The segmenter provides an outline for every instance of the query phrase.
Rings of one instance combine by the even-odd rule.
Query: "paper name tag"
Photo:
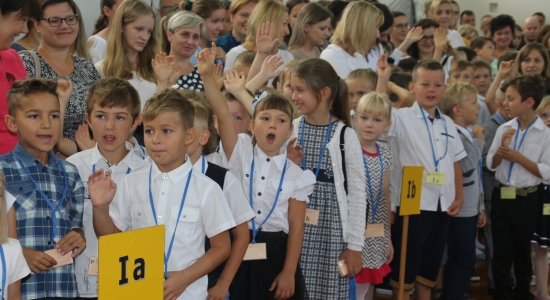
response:
[[[348,270],[347,265],[345,260],[340,260],[338,263],[338,269],[341,277],[343,277],[347,275],[348,274]]]
[[[306,209],[305,222],[305,224],[308,224],[318,226],[319,212],[318,210],[310,209]]]
[[[260,260],[267,259],[266,247],[266,243],[257,243],[255,244],[249,244],[243,260]]]
[[[446,175],[445,173],[432,171],[428,171],[428,173],[426,181],[428,184],[445,185],[446,179]]]
[[[90,257],[89,262],[88,271],[88,275],[97,276],[98,276],[98,258],[96,257]]]
[[[544,204],[543,209],[543,215],[550,215],[550,204]]]
[[[514,187],[503,187],[505,186],[501,187],[501,199],[516,199],[516,188]]]
[[[54,259],[55,259],[57,263],[53,268],[55,268],[74,263],[73,262],[72,254],[71,252],[64,254],[66,255],[61,255],[61,253],[57,252],[57,249],[53,249],[43,252],[47,254],[50,256]]]
[[[384,224],[380,223],[378,224],[367,224],[365,235],[366,238],[370,238],[383,237],[384,235]]]

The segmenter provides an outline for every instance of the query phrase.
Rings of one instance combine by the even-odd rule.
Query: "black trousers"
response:
[[[492,208],[491,215],[493,224],[492,229],[494,248],[494,252],[492,269],[493,273],[495,288],[493,294],[493,298],[497,300],[508,300],[512,297],[510,289],[510,271],[513,265],[516,281],[516,286],[513,292],[513,299],[534,299],[529,289],[532,276],[531,249],[531,241],[535,229],[538,212],[537,201],[537,192],[530,193],[526,196],[516,196],[516,199],[502,199],[499,186],[494,188],[492,198]]]

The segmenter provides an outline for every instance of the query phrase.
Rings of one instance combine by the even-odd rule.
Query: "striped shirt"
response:
[[[52,210],[39,192],[38,187],[51,200],[54,207],[61,201],[63,201],[60,208],[56,214],[56,231],[54,237],[56,243],[73,229],[82,227],[83,200],[85,190],[76,167],[55,157],[53,151],[48,152],[48,163],[45,165],[34,157],[18,143],[13,152],[0,156],[0,169],[4,172],[6,179],[6,190],[16,198],[14,206],[16,212],[17,230],[21,246],[40,251],[45,251],[53,249],[55,245],[49,242],[53,227],[52,218]],[[28,277],[22,280],[21,293],[23,299],[32,299],[50,297],[65,297],[72,298],[77,296],[77,288],[73,263],[44,272],[38,275],[33,273]],[[68,184],[66,196],[61,200],[66,181]],[[26,173],[24,168],[26,168],[36,185]],[[67,176],[67,182],[64,177],[65,172]]]

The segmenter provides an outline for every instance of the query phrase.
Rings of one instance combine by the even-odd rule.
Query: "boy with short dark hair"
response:
[[[81,178],[84,178],[84,184],[87,185],[87,178],[96,171],[101,169],[110,173],[115,183],[119,183],[126,175],[139,169],[147,164],[141,156],[140,148],[137,152],[132,148],[140,147],[137,143],[134,147],[128,140],[142,119],[139,116],[141,108],[139,94],[132,85],[125,80],[113,77],[101,78],[92,86],[88,94],[85,117],[87,122],[97,142],[94,148],[74,154],[66,160],[75,165],[78,169]],[[86,193],[84,203],[83,228],[87,241],[87,248],[75,261],[76,276],[80,297],[87,298],[98,298],[98,276],[89,274],[91,258],[98,257],[98,240],[93,225],[93,207],[88,193]]]
[[[450,84],[458,82],[470,83],[473,81],[474,73],[471,62],[466,61],[462,60],[454,63],[451,67],[449,73],[449,77],[446,84]]]
[[[395,222],[391,235],[395,252],[391,267],[394,271],[391,275],[391,284],[394,289],[394,299],[398,298],[398,285],[403,217],[399,216],[400,196],[403,167],[413,165],[425,167],[425,175],[422,185],[421,214],[410,216],[408,246],[407,252],[404,299],[410,299],[409,290],[415,287],[418,299],[425,300],[430,299],[431,291],[435,284],[442,259],[444,247],[446,242],[450,216],[454,216],[459,213],[463,202],[462,185],[462,173],[459,161],[466,155],[464,149],[452,120],[441,112],[437,106],[443,97],[445,90],[445,73],[440,63],[431,59],[419,63],[414,69],[412,76],[413,80],[408,86],[417,99],[412,107],[397,109],[392,115],[392,124],[387,136],[392,137],[391,150],[394,157],[390,189]],[[379,85],[387,83],[391,74],[390,70],[378,69]],[[433,177],[447,177],[438,184],[433,183]]]
[[[492,223],[494,248],[493,267],[492,266],[495,288],[493,294],[494,299],[511,299],[511,293],[509,286],[510,271],[513,265],[516,283],[513,293],[515,299],[533,299],[529,289],[532,275],[531,250],[531,240],[535,231],[537,216],[540,212],[537,207],[537,187],[543,180],[548,181],[550,177],[550,130],[536,114],[535,110],[542,100],[544,93],[544,81],[540,75],[524,75],[507,80],[500,89],[505,93],[504,108],[512,119],[499,127],[487,156],[487,166],[491,171],[495,171],[496,179],[492,197]]]
[[[63,265],[57,260],[71,260],[85,250],[86,243],[82,227],[82,218],[84,194],[84,187],[75,166],[57,158],[52,150],[59,139],[62,130],[60,122],[60,97],[67,101],[72,91],[72,85],[66,81],[38,79],[30,79],[22,81],[16,81],[8,93],[8,106],[9,114],[4,118],[9,131],[17,134],[19,142],[12,152],[0,156],[0,169],[4,172],[6,179],[6,190],[16,198],[15,206],[17,235],[23,248],[23,254],[33,274],[29,277],[22,280],[21,294],[23,299],[56,298],[75,298],[78,294],[74,268],[71,263]]]
[[[195,110],[192,103],[179,92],[172,89],[167,89],[148,100],[143,110],[144,138],[146,149],[153,163],[149,166],[126,175],[117,186],[111,179],[111,173],[98,170],[89,177],[89,192],[93,207],[94,228],[98,236],[134,229],[138,229],[162,224],[166,224],[165,243],[165,268],[164,299],[207,299],[207,279],[206,275],[229,257],[231,248],[228,229],[235,227],[235,222],[221,188],[209,178],[199,172],[194,171],[192,163],[186,153],[189,146],[196,139],[196,130],[194,126]],[[205,235],[210,239],[211,248],[205,253]]]
[[[492,114],[490,112],[485,101],[485,97],[490,86],[492,77],[491,72],[491,66],[487,62],[480,60],[472,62],[472,66],[474,71],[474,79],[472,83],[478,91],[478,95],[477,97],[480,108],[478,120],[477,125],[482,125],[486,123],[490,120]]]

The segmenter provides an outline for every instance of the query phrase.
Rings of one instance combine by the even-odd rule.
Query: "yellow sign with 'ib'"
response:
[[[423,181],[424,167],[420,166],[405,166],[403,172],[401,195],[400,208],[400,216],[411,215],[415,215],[420,214],[420,206],[422,186]]]
[[[164,243],[165,225],[152,227],[99,237],[99,270],[98,274],[99,286],[99,299],[104,300],[137,299],[163,299],[164,273]]]

